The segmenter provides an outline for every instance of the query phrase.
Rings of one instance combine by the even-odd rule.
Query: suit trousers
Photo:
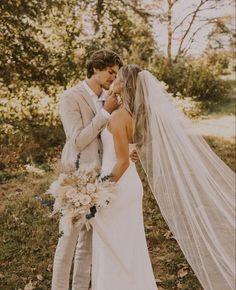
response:
[[[92,253],[92,228],[88,232],[84,225],[80,231],[77,228],[73,227],[72,231],[69,236],[64,234],[59,238],[54,258],[53,269],[52,286],[51,290],[68,290],[69,286],[70,274],[73,257],[74,257],[74,265],[72,286],[72,290],[88,290],[90,282],[91,275]]]

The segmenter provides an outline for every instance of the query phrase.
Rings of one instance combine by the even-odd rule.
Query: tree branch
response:
[[[179,53],[178,55],[177,53],[175,60],[177,60],[180,55],[182,56],[186,55],[187,51],[189,51],[189,50],[195,39],[196,34],[200,31],[206,26],[210,24],[209,21],[208,23],[204,23],[203,25],[199,27],[194,31],[189,39],[187,44],[186,44],[185,48],[182,49]]]
[[[171,3],[170,4],[170,8],[174,8],[172,7],[178,2],[180,1],[178,0],[174,0],[172,3],[171,0],[170,1]]]
[[[200,2],[193,13],[193,16],[189,24],[187,29],[186,29],[184,34],[182,38],[178,49],[177,56],[177,58],[179,54],[181,54],[183,44],[185,39],[189,33],[193,25],[200,10],[202,6],[206,3],[210,1],[211,0],[201,0]]]
[[[181,20],[181,22],[177,25],[176,26],[173,30],[173,32],[174,34],[176,30],[183,25],[183,24],[187,19],[187,18],[195,13],[195,10],[190,12]],[[208,7],[201,9],[199,9],[198,13],[202,12],[203,11],[211,10],[215,10],[215,8],[213,5],[212,7]]]
[[[135,13],[144,18],[146,18],[152,16],[150,13],[141,8],[137,8],[137,7],[130,3],[130,1],[120,0],[119,1],[125,6],[123,7],[127,7],[127,6],[131,8]]]
[[[181,27],[185,20],[194,13],[194,11],[189,13],[188,13],[177,26],[173,29],[173,32],[174,34],[176,30],[180,27]]]

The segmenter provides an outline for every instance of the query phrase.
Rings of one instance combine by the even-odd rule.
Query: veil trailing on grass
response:
[[[234,196],[235,184],[235,174],[211,149],[204,139],[193,132],[191,121],[173,105],[168,94],[157,79],[150,73],[144,70],[138,74],[134,113],[135,129],[134,140],[137,144],[137,150],[151,188],[163,216],[189,263],[205,290],[233,290],[235,285],[234,279],[235,275],[235,200]]]

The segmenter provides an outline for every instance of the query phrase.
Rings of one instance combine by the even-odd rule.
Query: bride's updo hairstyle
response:
[[[134,111],[134,107],[137,81],[138,73],[142,71],[142,70],[138,65],[132,64],[131,64],[123,66],[118,72],[118,75],[120,79],[123,83],[122,96],[125,108],[133,115]]]

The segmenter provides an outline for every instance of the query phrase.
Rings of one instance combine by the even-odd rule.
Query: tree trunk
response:
[[[172,58],[172,0],[168,0],[168,16],[167,14],[168,20],[168,41],[167,54],[168,62],[171,62]]]
[[[98,32],[101,24],[100,22],[102,18],[104,6],[104,0],[97,0],[96,7],[96,18],[94,22],[94,26],[95,32],[96,33]]]

